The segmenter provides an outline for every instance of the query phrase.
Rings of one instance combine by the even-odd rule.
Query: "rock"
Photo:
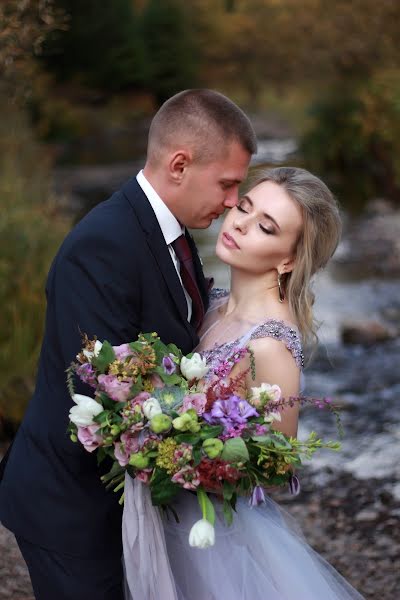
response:
[[[395,208],[392,202],[387,199],[383,198],[377,198],[370,200],[367,204],[365,208],[365,213],[369,216],[373,217],[371,216],[387,215],[395,213]]]
[[[369,346],[390,340],[396,337],[396,332],[391,328],[377,321],[368,321],[364,322],[343,323],[341,327],[341,339],[344,344],[356,344],[364,346]]]
[[[381,199],[377,199],[370,203],[361,217],[353,220],[348,226],[340,246],[333,259],[333,265],[337,276],[348,279],[357,280],[367,277],[400,277],[400,243],[399,239],[400,225],[400,211],[394,209],[388,201]]]

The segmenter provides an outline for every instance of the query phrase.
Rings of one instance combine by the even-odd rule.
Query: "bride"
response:
[[[238,345],[248,345],[254,353],[256,380],[248,376],[247,388],[266,382],[279,385],[284,397],[299,395],[303,355],[317,341],[312,311],[314,297],[310,286],[313,275],[326,265],[338,243],[341,227],[338,208],[330,191],[319,179],[303,169],[282,167],[266,171],[226,216],[217,240],[216,254],[231,270],[231,291],[216,290],[212,295],[210,307],[200,331],[200,343],[197,349],[213,365],[225,360]],[[206,549],[191,548],[188,543],[189,531],[200,515],[196,496],[182,490],[175,507],[181,521],[164,520],[164,533],[172,584],[164,599],[196,600],[361,600],[361,596],[325,561],[308,546],[296,526],[266,494],[265,504],[250,508],[247,498],[239,499],[232,526],[224,525],[221,503],[215,498],[216,522],[215,545]],[[274,426],[288,435],[296,436],[299,410],[296,404],[284,410]],[[232,371],[232,375],[249,367],[244,358]]]

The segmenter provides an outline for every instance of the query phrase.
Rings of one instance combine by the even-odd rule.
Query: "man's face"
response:
[[[220,216],[227,209],[237,205],[239,186],[246,177],[249,163],[251,156],[238,142],[234,141],[230,144],[228,152],[221,158],[207,164],[192,163],[188,168],[180,192],[181,198],[174,212],[179,221],[187,227],[197,229],[203,229],[209,227],[212,221]]]

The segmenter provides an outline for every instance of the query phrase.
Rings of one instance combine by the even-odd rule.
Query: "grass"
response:
[[[45,302],[44,288],[47,272],[55,252],[69,227],[69,222],[58,213],[55,201],[50,189],[50,164],[45,152],[34,140],[26,121],[20,113],[3,102],[0,127],[0,304],[2,308],[0,315],[0,413],[6,421],[20,422],[33,387],[44,322]]]

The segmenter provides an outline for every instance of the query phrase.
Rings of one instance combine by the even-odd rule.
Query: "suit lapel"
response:
[[[185,295],[170,254],[157,219],[151,206],[146,196],[136,180],[135,177],[122,187],[122,192],[127,198],[136,214],[142,228],[146,236],[147,245],[157,264],[161,275],[163,277],[172,299],[177,308],[184,323],[193,331],[187,320],[187,305]]]

